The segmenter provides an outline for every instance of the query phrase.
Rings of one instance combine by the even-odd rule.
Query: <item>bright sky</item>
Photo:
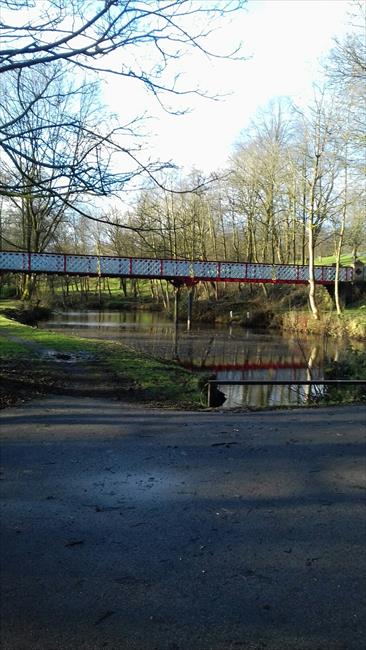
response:
[[[207,172],[224,167],[233,145],[258,108],[262,107],[272,98],[279,96],[289,96],[299,103],[311,95],[311,84],[316,79],[318,59],[332,48],[332,38],[346,30],[348,0],[249,0],[246,12],[236,16],[232,24],[220,36],[219,44],[228,50],[241,40],[243,44],[243,53],[251,58],[245,61],[204,61],[193,56],[187,59],[185,71],[191,87],[198,83],[214,94],[232,94],[219,102],[214,102],[189,96],[181,101],[195,109],[183,116],[170,116],[156,110],[157,118],[148,122],[145,129],[154,133],[155,147],[150,149],[152,157],[157,156],[165,160],[170,159],[188,171],[194,167]],[[137,91],[135,96],[122,97],[122,89],[112,80],[106,95],[107,100],[124,116],[123,108],[132,107],[132,115],[138,106],[148,106],[141,92]]]

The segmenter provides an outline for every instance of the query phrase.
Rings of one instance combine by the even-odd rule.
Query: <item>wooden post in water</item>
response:
[[[176,329],[178,328],[179,310],[180,287],[181,286],[175,286],[174,289],[174,324]]]
[[[180,286],[176,285],[174,288],[174,359],[177,360],[178,358],[178,333],[179,311]]]
[[[187,331],[190,331],[191,327],[192,315],[193,302],[194,296],[194,286],[192,286],[188,288],[188,292],[187,311]]]

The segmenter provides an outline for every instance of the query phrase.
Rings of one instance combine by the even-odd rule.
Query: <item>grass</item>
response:
[[[366,304],[364,304],[357,307],[350,307],[345,310],[342,314],[344,318],[349,319],[356,318],[360,321],[359,322],[366,326]]]
[[[4,311],[6,309],[17,309],[21,308],[22,304],[20,300],[19,299],[5,298],[0,298],[0,312]]]
[[[10,341],[14,338],[20,338],[19,342],[14,342],[15,345],[19,345],[27,348],[28,354],[33,350],[36,355],[36,345],[41,349],[56,350],[62,352],[70,352],[82,349],[86,351],[96,351],[96,342],[90,342],[84,339],[64,335],[46,330],[31,327],[24,325],[0,315],[0,334]],[[0,341],[0,358],[2,354],[2,346]]]
[[[166,363],[142,354],[138,354],[119,343],[105,342],[104,347],[109,366],[117,377],[123,381],[127,379],[132,380],[136,388],[144,390],[148,398],[160,403],[166,400],[178,406],[189,406],[196,407],[201,405],[201,399],[199,383],[199,377],[175,363],[171,362]]]
[[[29,349],[25,346],[0,335],[0,359],[4,360],[16,358],[29,358]]]
[[[95,299],[99,299],[99,291],[104,302],[107,301],[117,302],[121,301],[130,302],[134,300],[134,296],[131,283],[131,280],[127,279],[128,293],[127,298],[124,294],[120,284],[120,278],[113,277],[111,278],[102,278],[100,289],[99,286],[99,278],[93,277],[88,277],[87,282],[88,289],[87,295],[90,300]],[[81,290],[81,279],[70,277],[67,293],[65,285],[63,289],[61,278],[54,279],[54,294],[59,300],[65,295],[66,299],[78,298],[80,301],[85,298],[85,292]],[[139,300],[146,301],[151,301],[150,281],[146,279],[138,279],[139,295]],[[49,287],[43,278],[40,277],[38,287],[40,294],[49,294]]]
[[[333,337],[338,337],[347,336],[354,339],[362,340],[366,340],[366,305],[360,305],[362,306],[345,309],[339,317],[335,311],[323,311],[319,320],[315,320],[309,311],[299,310],[288,311],[281,316],[282,326],[284,330],[292,330],[305,335],[312,334],[327,335]]]
[[[336,259],[334,255],[324,257],[319,257],[315,260],[315,264],[325,266],[331,266],[336,263]],[[351,266],[354,261],[353,255],[350,253],[345,253],[340,257],[341,265],[346,266]],[[358,254],[357,258],[366,264],[366,250]]]
[[[343,323],[347,333],[351,338],[355,338],[366,339],[366,305],[362,305],[358,307],[349,308],[345,309],[341,316],[339,318]]]
[[[24,325],[0,315],[0,361],[24,362],[26,358],[39,362],[40,352],[49,351],[55,351],[59,353],[87,352],[116,378],[121,386],[128,385],[132,390],[131,397],[135,395],[146,401],[154,401],[160,405],[190,408],[198,408],[201,404],[200,377],[172,362],[167,363],[136,352],[117,342],[95,340],[66,335],[42,329],[42,330]],[[27,372],[31,381],[32,371],[32,362],[27,368]],[[57,364],[53,364],[53,371],[57,370]],[[23,366],[21,372],[25,372]],[[45,366],[49,363],[44,361]]]

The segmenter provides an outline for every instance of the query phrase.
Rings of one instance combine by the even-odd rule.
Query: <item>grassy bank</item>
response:
[[[13,385],[12,392],[17,388],[46,392],[53,389],[67,391],[72,382],[72,373],[75,365],[81,366],[86,375],[92,366],[95,373],[96,381],[113,384],[115,395],[123,399],[143,401],[169,407],[198,408],[201,404],[200,378],[173,362],[167,363],[136,352],[119,343],[115,342],[86,339],[27,326],[0,315],[0,358],[2,369],[0,373],[0,384],[4,395],[5,388]]]
[[[279,318],[281,328],[285,331],[289,331],[296,332],[300,334],[309,334],[324,335],[334,337],[340,337],[345,336],[356,339],[362,340],[366,339],[366,306],[348,308],[339,316],[334,312],[328,312],[322,313],[319,320],[315,320],[309,312],[301,310],[283,313]]]

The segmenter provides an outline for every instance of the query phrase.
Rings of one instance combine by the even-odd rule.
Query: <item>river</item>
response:
[[[120,341],[136,350],[163,359],[176,359],[184,366],[195,371],[205,371],[216,375],[218,379],[322,379],[325,364],[331,360],[338,360],[347,354],[347,342],[336,339],[284,335],[271,331],[247,329],[237,326],[210,325],[206,323],[193,324],[190,333],[181,322],[176,338],[173,322],[160,312],[122,312],[103,310],[99,311],[70,311],[54,313],[51,320],[38,324],[56,331],[66,331],[81,336]],[[309,390],[320,393],[321,387],[269,386],[225,386],[220,389],[226,394],[225,408],[233,408],[247,405],[258,407],[301,404],[309,398]],[[366,350],[366,344],[358,343],[359,349]]]

